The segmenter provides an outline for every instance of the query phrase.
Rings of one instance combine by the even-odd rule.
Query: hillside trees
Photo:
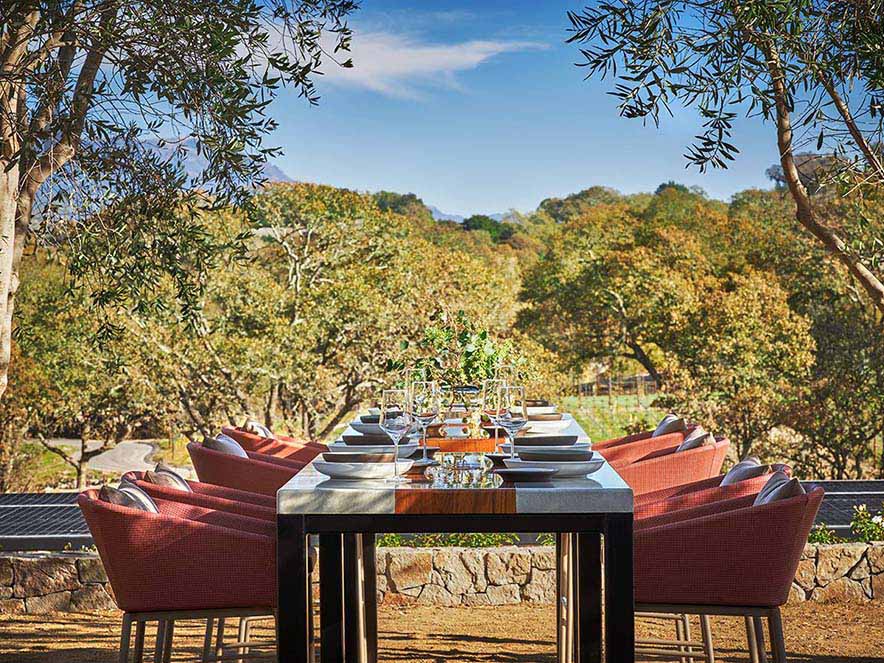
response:
[[[328,51],[347,50],[351,36],[345,20],[356,5],[349,0],[171,0],[128,3],[111,0],[14,0],[0,8],[0,396],[6,388],[15,302],[23,252],[28,240],[64,248],[72,284],[83,287],[94,303],[110,309],[131,306],[143,310],[160,305],[163,280],[172,279],[183,313],[188,316],[198,307],[203,273],[221,247],[210,242],[197,209],[245,203],[272,149],[261,144],[276,123],[264,112],[284,84],[313,103],[317,97],[312,81]],[[208,165],[194,182],[186,175],[178,158],[186,145],[194,145]],[[172,131],[171,158],[152,148]],[[98,332],[113,332],[107,319]]]
[[[773,125],[783,176],[793,201],[795,218],[850,274],[880,314],[884,316],[884,287],[880,247],[884,233],[866,224],[848,227],[832,222],[807,190],[798,155],[808,143],[833,155],[827,181],[835,192],[876,199],[884,188],[884,162],[880,149],[884,132],[881,89],[884,67],[880,44],[884,41],[883,4],[878,0],[858,3],[749,0],[744,2],[692,0],[675,4],[664,0],[623,1],[607,0],[569,14],[573,30],[570,42],[580,44],[582,63],[589,76],[612,77],[622,116],[656,122],[676,104],[697,108],[703,128],[686,154],[688,161],[701,169],[726,166],[739,152],[731,140],[732,126],[738,115],[760,116]]]
[[[326,437],[356,405],[375,393],[387,379],[386,363],[399,354],[402,341],[417,338],[435,311],[462,309],[480,324],[497,332],[507,330],[514,316],[517,281],[516,261],[504,254],[475,256],[461,249],[435,243],[403,217],[381,210],[371,196],[325,186],[305,184],[278,184],[256,195],[254,221],[235,211],[214,215],[214,231],[219,239],[249,232],[248,251],[244,260],[231,259],[209,272],[206,302],[199,329],[185,335],[162,317],[145,317],[133,332],[143,337],[148,355],[157,352],[166,357],[151,372],[157,385],[180,402],[185,419],[182,429],[191,435],[208,432],[248,411],[269,424],[278,423],[312,440]]]

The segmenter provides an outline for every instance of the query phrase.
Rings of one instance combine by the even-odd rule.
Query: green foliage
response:
[[[463,221],[463,229],[469,231],[486,231],[494,242],[502,242],[511,239],[515,233],[515,229],[513,225],[505,222],[498,221],[486,215],[477,214],[469,217]]]
[[[854,514],[851,524],[851,531],[855,537],[864,542],[884,541],[884,511],[880,511],[873,515],[868,509],[865,504],[854,507]]]
[[[414,363],[426,377],[451,386],[466,385],[481,386],[482,380],[494,377],[496,369],[499,365],[507,363],[512,347],[511,343],[496,341],[487,329],[480,329],[461,309],[451,315],[443,311],[438,316],[438,322],[427,326],[418,345],[420,358]]]
[[[653,429],[666,412],[652,405],[657,397],[653,395],[645,395],[640,399],[632,395],[611,396],[569,397],[562,400],[562,408],[572,414],[593,441],[612,439],[636,432]]]
[[[808,537],[808,543],[815,544],[833,544],[846,542],[846,540],[836,535],[833,530],[829,529],[824,523],[820,523],[812,528]]]
[[[407,547],[416,548],[439,547],[448,547],[452,546],[473,548],[490,547],[509,545],[515,545],[519,543],[519,538],[517,534],[509,533],[477,533],[419,534],[408,536],[388,533],[379,535],[377,545],[384,547]]]
[[[653,194],[658,195],[664,191],[668,189],[674,190],[683,193],[689,193],[690,191],[687,186],[684,185],[673,180],[669,180],[669,181],[661,183],[657,188]]]

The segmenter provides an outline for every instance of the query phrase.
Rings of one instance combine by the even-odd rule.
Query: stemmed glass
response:
[[[391,439],[394,445],[395,452],[394,465],[395,476],[393,481],[399,483],[407,480],[399,476],[399,444],[403,436],[409,432],[413,425],[414,421],[412,416],[409,412],[409,402],[407,389],[389,389],[383,391],[379,419],[379,426]]]
[[[483,401],[484,413],[489,419],[494,428],[495,451],[499,451],[499,441],[498,443],[499,429],[495,418],[503,408],[501,401],[502,389],[506,383],[503,379],[493,378],[483,380]]]
[[[508,440],[510,444],[510,458],[515,458],[516,434],[527,425],[528,419],[524,387],[504,384],[499,391],[499,407],[496,412],[495,423],[506,431]]]
[[[427,450],[427,427],[434,422],[439,414],[440,408],[440,391],[435,381],[416,381],[411,383],[411,399],[413,415],[420,427],[423,447],[422,459],[425,463],[428,459]]]

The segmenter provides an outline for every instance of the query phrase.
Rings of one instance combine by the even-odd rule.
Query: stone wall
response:
[[[86,554],[58,553],[20,553],[0,555],[0,613],[20,613],[39,614],[58,611],[84,612],[113,609],[115,606],[103,567],[97,556]]]
[[[490,548],[378,548],[378,598],[388,603],[415,603],[447,606],[498,605],[526,602],[553,604],[555,597],[555,556],[553,547],[510,547]],[[57,611],[87,611],[114,609],[114,604],[102,565],[96,556],[84,553],[23,553],[0,555],[0,613],[41,613]],[[806,545],[790,595],[790,601],[845,602],[884,601],[884,543]]]
[[[884,601],[884,543],[880,542],[872,544],[856,543],[834,544],[808,544],[802,555],[790,595],[790,601],[849,602]]]

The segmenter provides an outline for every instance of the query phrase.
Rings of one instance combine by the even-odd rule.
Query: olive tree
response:
[[[164,279],[172,281],[185,315],[197,307],[202,273],[218,248],[202,229],[201,208],[244,202],[273,150],[262,142],[276,124],[265,112],[282,86],[288,85],[313,104],[318,98],[312,81],[326,55],[345,66],[351,65],[329,52],[348,49],[350,34],[345,18],[357,7],[352,0],[8,0],[0,8],[0,395],[5,389],[11,349],[12,318],[23,250],[30,239],[65,250],[72,284],[86,287],[95,304],[147,308],[158,303],[153,291]],[[182,162],[187,150],[196,151],[207,166],[194,178],[185,173]]]
[[[868,196],[880,196],[884,185],[884,157],[881,152],[884,93],[884,21],[884,3],[880,0],[853,1],[785,0],[605,0],[569,14],[573,32],[569,41],[579,44],[588,76],[616,77],[613,93],[618,100],[622,116],[649,119],[655,123],[674,106],[696,107],[704,126],[686,153],[687,160],[701,169],[725,166],[739,153],[731,138],[733,122],[741,113],[773,123],[784,180],[795,203],[797,220],[845,266],[880,312],[884,314],[884,257],[881,225],[870,229],[866,221],[851,229],[826,218],[808,191],[796,155],[814,141],[816,150],[831,153],[829,179],[836,191],[859,191]]]

